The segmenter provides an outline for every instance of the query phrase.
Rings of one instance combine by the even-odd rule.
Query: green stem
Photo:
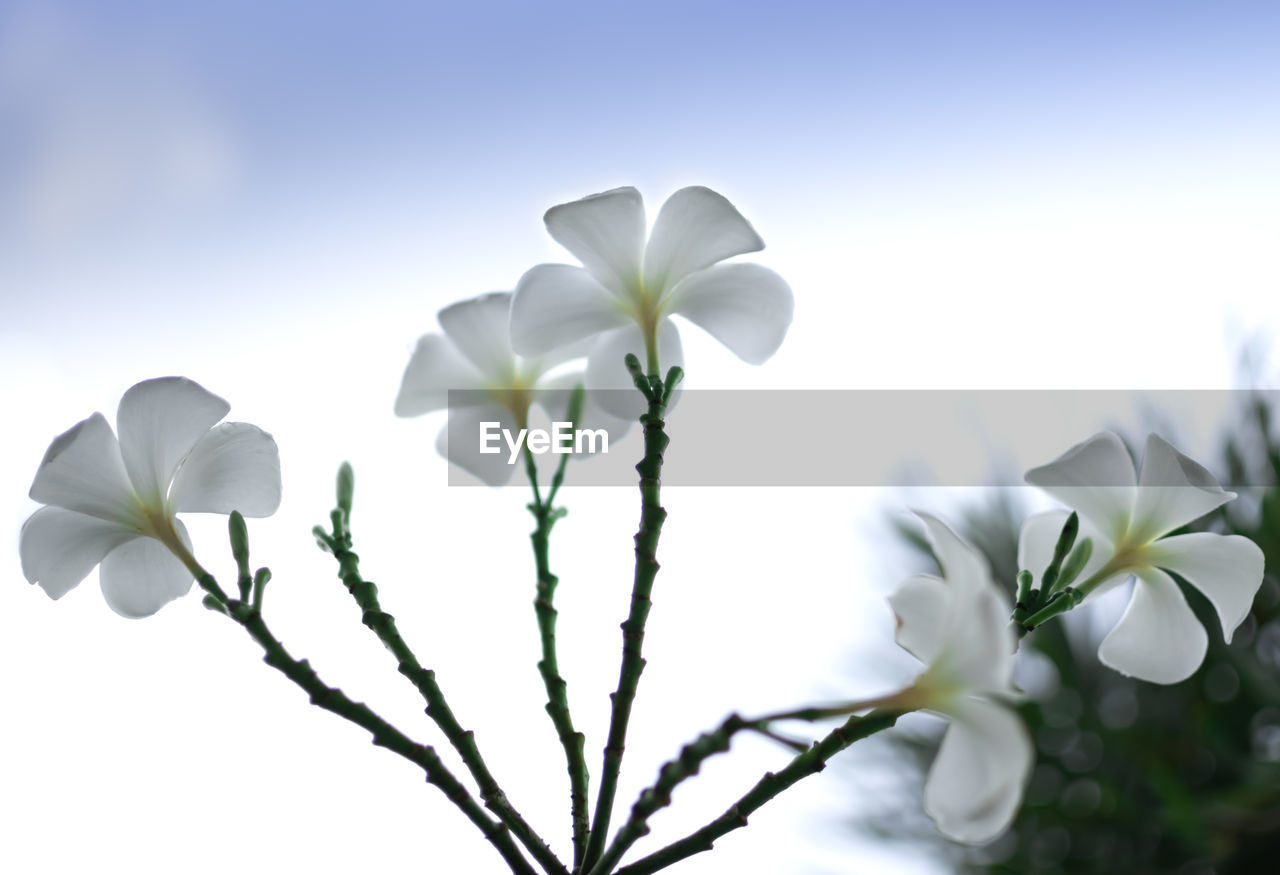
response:
[[[552,508],[552,500],[562,480],[567,454],[562,459],[545,502],[538,496],[536,463],[526,445],[525,460],[530,481],[534,484],[534,502],[528,506],[537,523],[531,537],[537,573],[537,586],[534,604],[540,633],[542,657],[537,665],[549,699],[546,708],[564,750],[570,782],[571,814],[575,872],[581,867],[586,848],[589,828],[588,803],[589,776],[585,758],[585,739],[582,733],[575,730],[569,706],[566,682],[559,672],[556,639],[557,610],[554,605],[554,597],[559,578],[551,572],[549,562],[549,538],[552,528],[564,511]]]
[[[279,671],[309,694],[311,704],[333,713],[366,730],[372,735],[374,744],[392,751],[423,769],[428,782],[438,787],[445,795],[480,831],[506,861],[511,871],[520,875],[537,875],[513,842],[505,825],[490,819],[461,783],[451,773],[432,748],[413,741],[362,703],[352,701],[340,689],[326,685],[307,661],[294,659],[266,625],[259,609],[240,600],[229,599],[213,577],[188,555],[179,557],[186,561],[201,586],[219,611],[243,627],[264,652],[264,662]]]
[[[397,659],[399,672],[413,684],[427,704],[426,713],[440,728],[462,759],[478,785],[483,802],[527,849],[547,873],[554,875],[568,875],[568,871],[543,840],[512,805],[489,770],[478,748],[472,731],[463,729],[450,708],[432,670],[424,669],[399,632],[394,617],[381,608],[375,583],[362,578],[359,569],[359,556],[351,550],[352,540],[347,524],[347,511],[339,507],[332,515],[333,530],[326,543],[339,564],[339,577],[362,611],[362,621]]]
[[[766,773],[754,787],[717,818],[693,833],[654,853],[618,870],[616,875],[648,875],[696,854],[712,849],[715,840],[734,830],[747,825],[749,816],[768,802],[802,779],[823,770],[832,757],[859,740],[894,725],[899,716],[898,711],[876,710],[864,716],[854,716],[795,758],[781,771]]]
[[[640,417],[644,438],[644,456],[636,466],[641,496],[641,519],[635,538],[635,567],[629,614],[622,626],[623,646],[618,688],[611,696],[611,719],[603,757],[602,774],[583,869],[590,871],[604,851],[624,751],[628,721],[645,661],[642,655],[645,626],[651,603],[651,591],[659,568],[656,553],[662,526],[667,514],[660,504],[660,480],[664,453],[670,441],[664,430],[665,409],[672,389],[681,376],[674,367],[665,385],[650,361],[650,374],[642,375],[637,358],[630,354],[625,361],[636,385],[648,400],[648,411]]]

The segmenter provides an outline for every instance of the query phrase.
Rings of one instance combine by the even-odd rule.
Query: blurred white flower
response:
[[[901,699],[946,718],[950,723],[923,790],[925,809],[943,834],[956,841],[981,844],[1005,831],[1019,808],[1034,758],[1031,739],[1022,721],[1008,701],[1019,694],[1012,682],[1017,641],[1009,623],[1011,605],[992,579],[985,559],[938,519],[921,512],[927,536],[943,571],[943,578],[920,574],[905,581],[888,599],[897,618],[896,642],[928,666]]]
[[[412,417],[447,408],[450,416],[438,436],[436,448],[446,459],[492,486],[507,484],[515,470],[505,447],[499,453],[480,453],[481,422],[498,422],[503,430],[513,434],[527,426],[530,405],[558,402],[550,414],[562,416],[568,392],[585,379],[581,370],[543,379],[547,372],[586,353],[584,344],[563,346],[531,359],[518,356],[512,351],[509,326],[511,292],[486,294],[450,305],[437,314],[444,334],[428,333],[419,339],[404,374],[394,408],[397,417]],[[606,428],[612,441],[621,437],[631,424],[603,413],[592,403],[593,395],[589,394],[581,428]]]
[[[56,600],[76,586],[100,563],[100,583],[108,604],[120,615],[133,618],[147,616],[188,591],[194,579],[185,562],[191,560],[187,532],[175,514],[182,512],[230,513],[234,509],[249,517],[268,516],[276,511],[282,494],[278,451],[272,436],[252,425],[234,422],[217,425],[230,409],[228,403],[187,378],[171,377],[140,382],[123,395],[117,413],[118,439],[101,413],[95,413],[52,441],[30,489],[30,497],[46,505],[29,517],[20,534],[20,557],[25,576]]]
[[[1263,579],[1264,557],[1257,545],[1244,536],[1201,533],[1165,536],[1235,498],[1235,493],[1223,490],[1208,471],[1153,433],[1148,438],[1139,475],[1120,438],[1104,431],[1075,446],[1053,462],[1028,471],[1025,478],[1080,514],[1080,536],[1094,539],[1093,553],[1074,586],[1087,596],[1110,589],[1133,576],[1137,578],[1128,609],[1100,645],[1099,660],[1116,671],[1155,683],[1170,684],[1186,679],[1200,666],[1207,648],[1207,634],[1167,570],[1179,574],[1205,595],[1215,608],[1227,642],[1248,613]],[[1019,565],[1038,576],[1049,564],[1057,538],[1068,515],[1064,510],[1031,516],[1023,526],[1019,546]]]
[[[646,245],[644,204],[637,190],[626,186],[551,208],[544,217],[549,233],[584,265],[538,264],[523,276],[516,287],[511,316],[511,338],[515,350],[524,355],[540,355],[567,344],[593,337],[587,368],[587,389],[630,389],[633,383],[622,362],[626,353],[635,353],[650,371],[683,364],[679,333],[668,317],[676,313],[699,325],[746,362],[759,365],[773,355],[784,338],[793,314],[793,296],[786,282],[773,271],[755,264],[717,262],[764,248],[762,239],[727,199],[705,187],[679,189],[662,205]],[[615,415],[631,418],[635,413],[632,395],[608,393],[602,403],[611,404]]]

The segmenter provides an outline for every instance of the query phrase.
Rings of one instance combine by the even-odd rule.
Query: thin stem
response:
[[[424,669],[399,632],[394,616],[381,609],[376,584],[362,578],[359,569],[359,556],[351,550],[352,540],[344,509],[338,508],[332,513],[333,530],[326,543],[338,562],[339,577],[362,611],[362,621],[397,659],[399,672],[413,684],[427,704],[426,713],[440,728],[462,759],[478,785],[483,802],[527,849],[547,873],[554,875],[568,875],[568,871],[543,840],[512,805],[489,770],[478,748],[472,731],[463,729],[450,708],[432,670]]]
[[[712,849],[715,840],[734,830],[747,825],[749,816],[771,800],[802,779],[823,770],[833,756],[859,740],[894,725],[899,716],[898,711],[876,710],[864,716],[854,716],[795,758],[781,771],[766,773],[752,789],[720,816],[695,832],[648,856],[617,870],[616,875],[648,875],[696,854]]]

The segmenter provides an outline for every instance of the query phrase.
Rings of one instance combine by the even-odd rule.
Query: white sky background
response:
[[[238,7],[211,23],[137,7],[108,20],[47,3],[0,7],[0,383],[7,406],[0,518],[10,529],[0,595],[0,663],[6,698],[0,750],[0,847],[12,872],[297,870],[503,871],[500,859],[420,775],[349,724],[311,708],[236,626],[202,609],[195,594],[138,623],[113,615],[90,580],[56,604],[22,580],[16,546],[31,478],[50,439],[146,377],[183,373],[231,401],[231,416],[271,430],[281,446],[286,497],[278,515],[251,524],[255,563],[272,567],[266,618],[293,653],[414,736],[447,748],[308,535],[332,507],[332,473],[345,458],[357,469],[356,543],[364,568],[515,802],[558,851],[567,852],[567,782],[538,677],[528,516],[522,491],[446,487],[446,468],[431,448],[441,419],[395,420],[390,407],[413,342],[452,300],[510,286],[533,263],[566,259],[540,225],[547,206],[616,185],[637,184],[652,212],[678,186],[706,183],[733,199],[769,244],[755,259],[786,276],[796,293],[796,323],[777,357],[753,370],[692,329],[684,333],[690,386],[733,388],[1230,388],[1241,338],[1272,335],[1280,321],[1280,124],[1274,111],[1276,19],[1263,8],[1236,3],[1210,20],[1173,3],[1159,20],[1097,10],[1012,16],[1001,6],[957,24],[926,3],[901,19],[859,11],[829,22],[821,11],[709,4],[679,20],[635,23],[650,45],[670,25],[669,61],[650,74],[598,66],[620,21],[558,5],[531,24],[507,8],[409,22],[322,16],[291,43],[287,22],[267,21],[254,42]],[[896,496],[861,490],[677,490],[663,495],[669,514],[615,824],[662,761],[733,708],[746,712],[874,692],[910,675],[912,661],[894,652],[884,595],[907,571],[884,545],[883,511]],[[594,779],[614,688],[639,501],[633,489],[565,490],[570,513],[553,535],[563,671]],[[789,793],[679,872],[877,872],[873,848],[836,838],[848,786],[828,772]],[[714,816],[787,754],[748,738],[682,789],[639,850],[652,850]],[[222,518],[189,518],[199,557],[231,584]],[[857,434],[824,434],[816,423],[804,452],[856,453]],[[1214,423],[1185,424],[1207,442]],[[415,28],[432,51],[414,54]]]

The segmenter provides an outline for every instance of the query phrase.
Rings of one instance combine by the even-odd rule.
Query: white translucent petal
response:
[[[644,256],[644,279],[646,290],[661,297],[689,274],[736,255],[761,250],[765,244],[748,222],[725,197],[699,185],[678,190],[663,205],[655,222]]]
[[[993,588],[989,566],[985,557],[961,538],[947,525],[934,515],[916,510],[916,514],[924,524],[926,536],[942,569],[943,576],[950,585],[969,589]]]
[[[474,407],[450,409],[447,422],[439,434],[436,445],[438,452],[453,464],[473,475],[489,486],[501,486],[509,482],[518,466],[524,466],[523,455],[517,455],[514,463],[509,461],[511,452],[503,433],[508,434],[513,441],[518,439],[519,429],[509,411],[495,404]],[[498,423],[491,430],[498,438],[487,443],[490,448],[497,447],[497,452],[482,453],[482,427],[483,423]]]
[[[969,592],[957,589],[950,606],[950,615],[946,621],[942,647],[931,675],[948,679],[951,684],[975,693],[1011,694],[1015,692],[1012,681],[1015,664],[1016,636],[1011,627],[1011,607],[1004,593],[990,582]]]
[[[888,598],[896,620],[895,642],[927,665],[933,663],[941,649],[943,634],[953,592],[943,580],[929,575],[915,575],[902,583]]]
[[[95,413],[54,439],[38,469],[29,493],[34,500],[108,520],[136,526],[143,524],[132,484],[126,471],[116,437],[102,415]]]
[[[926,781],[924,792],[924,808],[942,833],[953,840],[970,844],[981,844],[995,838],[1008,827],[1019,809],[1034,760],[1034,749],[1028,732],[1020,717],[1008,707],[983,700],[967,699],[946,714],[951,722]]]
[[[1063,528],[1069,516],[1069,512],[1064,510],[1054,510],[1031,515],[1024,522],[1019,538],[1018,555],[1019,570],[1027,569],[1033,573],[1035,586],[1039,586],[1044,572],[1052,560],[1054,550]],[[1074,582],[1078,583],[1087,579],[1100,569],[1112,555],[1112,546],[1103,535],[1095,530],[1087,520],[1080,519],[1080,527],[1076,542],[1078,546],[1086,537],[1092,540],[1093,548],[1089,559]]]
[[[139,496],[148,502],[165,495],[178,465],[200,437],[229,412],[229,403],[190,380],[180,377],[167,377],[141,382],[130,388],[121,399],[117,416],[120,446],[125,466]]]
[[[508,385],[515,373],[515,355],[511,348],[509,324],[512,293],[498,292],[483,295],[450,305],[439,312],[438,319],[445,334],[459,352],[471,362],[489,381],[499,385]]]
[[[252,424],[234,422],[217,425],[200,438],[176,474],[170,493],[170,503],[174,512],[203,512],[228,514],[235,509],[248,518],[270,516],[278,509],[281,498],[281,474],[278,448],[271,435]]]
[[[510,316],[511,339],[514,350],[521,356],[530,357],[542,356],[562,346],[567,346],[604,331],[621,327],[630,323],[630,319],[623,310],[621,302],[585,270],[567,265],[544,264],[533,267],[520,278],[514,293]]]
[[[647,403],[624,365],[626,353],[633,353],[639,358],[642,367],[646,367],[646,354],[643,336],[638,326],[629,325],[623,328],[601,334],[588,358],[585,384],[589,395],[602,410],[613,417],[635,421],[647,410]],[[670,320],[663,320],[658,327],[659,363],[664,377],[672,366],[683,366],[683,352],[678,330]],[[682,389],[678,385],[668,405],[668,410],[674,408]]]
[[[562,420],[566,414],[571,391],[578,385],[585,385],[585,371],[574,371],[558,375],[542,382],[535,394],[535,402],[544,408],[553,420]],[[603,429],[608,433],[609,447],[623,439],[633,424],[632,420],[618,418],[604,411],[595,400],[595,393],[586,392],[581,420],[577,428],[589,430]]]
[[[51,598],[58,599],[80,583],[109,552],[127,541],[141,536],[136,531],[116,523],[57,507],[45,507],[35,512],[22,527],[19,548],[23,573],[30,583],[39,584]]]
[[[116,548],[102,560],[100,572],[101,588],[108,604],[115,612],[127,618],[135,619],[152,615],[169,602],[186,594],[191,588],[193,577],[183,564],[159,541],[149,537],[139,537]],[[189,538],[181,522],[175,522],[175,527],[182,541],[189,545]]]
[[[1073,447],[1053,462],[1029,470],[1025,477],[1026,481],[1041,488],[1088,520],[1112,543],[1116,543],[1128,527],[1133,507],[1136,477],[1132,461],[1122,441],[1113,433],[1104,431]]]
[[[1213,605],[1221,622],[1225,639],[1229,644],[1235,630],[1249,613],[1263,579],[1265,561],[1263,552],[1251,539],[1238,535],[1222,535],[1211,533],[1192,533],[1159,540],[1146,549],[1145,556],[1150,563],[1181,575],[1206,596]]]
[[[438,334],[428,334],[419,338],[404,374],[394,408],[395,415],[402,417],[411,417],[446,408],[449,404],[448,395],[449,391],[475,391],[483,388],[483,380],[478,370],[460,354],[446,338]]]
[[[1193,460],[1179,452],[1156,434],[1150,434],[1146,444],[1129,540],[1135,543],[1146,543],[1202,516],[1234,498],[1236,493],[1223,490],[1208,471]]]
[[[615,295],[624,297],[638,285],[644,243],[645,215],[642,199],[636,188],[624,187],[589,196],[580,200],[552,207],[545,215],[544,220],[551,236],[578,258],[594,278]]]
[[[1201,664],[1207,649],[1207,634],[1191,610],[1176,583],[1164,572],[1156,568],[1138,568],[1132,597],[1123,616],[1103,641],[1099,649],[1099,658],[1105,665],[1123,674],[1158,684],[1172,684],[1189,678]]]
[[[727,264],[714,266],[689,275],[673,289],[666,311],[684,316],[707,331],[743,360],[751,364],[760,365],[776,352],[784,339],[793,317],[794,299],[788,284],[775,272],[755,264]]]

